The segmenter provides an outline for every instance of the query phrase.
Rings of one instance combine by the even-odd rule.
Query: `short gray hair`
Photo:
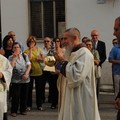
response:
[[[81,36],[80,33],[80,32],[77,28],[73,27],[73,28],[66,29],[65,32],[69,32],[71,36],[75,36],[74,35],[78,36],[79,40]]]

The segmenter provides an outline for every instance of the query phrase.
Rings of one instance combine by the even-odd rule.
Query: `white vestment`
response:
[[[64,96],[60,110],[59,117],[58,115],[58,120],[100,120],[100,116],[98,111],[98,107],[96,95],[95,77],[94,72],[94,60],[93,56],[89,50],[87,48],[83,47],[78,50],[74,52],[72,52],[69,59],[65,69],[66,73],[66,87],[64,91],[65,92],[63,98]]]
[[[3,113],[7,112],[7,90],[9,89],[9,85],[11,80],[12,72],[12,67],[9,62],[4,56],[0,55],[0,72],[3,74],[5,82],[1,82],[3,80],[0,80],[0,81],[1,87],[3,85],[4,86],[3,89],[4,87],[3,91],[1,88],[0,95],[0,120],[3,120]],[[4,83],[4,85],[2,84]]]
[[[58,111],[59,113],[62,103],[63,102],[65,97],[64,98],[65,93],[66,83],[66,78],[61,74],[60,73],[57,81],[57,86],[59,94],[58,99]]]

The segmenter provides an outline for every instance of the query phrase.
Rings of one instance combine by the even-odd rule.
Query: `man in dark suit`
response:
[[[96,30],[92,30],[91,33],[91,37],[93,41],[94,46],[94,50],[95,48],[97,50],[99,54],[100,60],[99,66],[103,67],[102,66],[102,65],[106,59],[106,47],[105,42],[99,40],[99,32]],[[97,89],[97,98],[99,94],[99,93],[100,77],[99,79],[95,80],[97,81],[96,85]]]
[[[118,45],[120,45],[120,16],[116,18],[114,24],[114,31],[113,35],[116,36],[116,37],[118,41]],[[120,90],[115,100],[115,105],[118,110],[117,116],[117,120],[120,120]],[[114,60],[114,63],[120,64],[120,60]],[[119,77],[119,79],[120,79],[120,78]]]
[[[99,34],[97,30],[92,30],[91,35],[94,45],[94,47],[98,52],[100,57],[100,61],[99,65],[102,66],[103,63],[106,59],[106,47],[105,42],[99,40]]]

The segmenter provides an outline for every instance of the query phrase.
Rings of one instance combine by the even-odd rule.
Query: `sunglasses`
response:
[[[51,42],[49,40],[45,40],[44,42]]]
[[[56,40],[55,43],[57,42],[61,42],[58,40]]]

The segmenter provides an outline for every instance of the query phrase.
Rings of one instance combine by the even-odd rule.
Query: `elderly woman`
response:
[[[28,87],[30,81],[29,77],[29,73],[31,68],[31,64],[30,62],[27,54],[21,54],[21,47],[19,43],[17,42],[16,41],[13,45],[13,53],[9,58],[9,60],[13,68],[13,73],[11,83],[12,83],[11,92],[12,99],[11,104],[11,116],[16,117],[17,115],[18,110],[19,106],[20,103],[20,112],[22,115],[26,115],[26,105],[27,101]]]
[[[94,49],[93,48],[93,44],[92,40],[88,39],[88,41],[87,39],[85,43],[87,47],[89,50],[90,50],[94,57],[94,63],[95,65],[99,65],[100,60],[98,51]]]
[[[43,62],[44,57],[42,53],[41,49],[36,46],[37,42],[36,43],[36,38],[33,36],[29,36],[26,42],[27,44],[28,49],[24,51],[27,55],[28,53],[29,58],[31,62],[31,66],[30,79],[29,87],[28,96],[27,106],[27,110],[31,110],[32,104],[32,94],[34,79],[35,81],[36,97],[36,101],[37,109],[42,111],[43,110],[42,105],[43,100],[43,96],[41,92],[43,88],[42,81],[43,80],[42,77],[42,69],[40,65],[41,60]]]
[[[85,43],[88,49],[90,50],[94,57],[95,71],[96,83],[97,91],[96,89],[97,93],[97,98],[99,94],[99,90],[100,76],[97,74],[100,73],[101,75],[101,67],[99,65],[100,60],[98,51],[94,49],[93,48],[93,44],[92,40],[88,39]]]

